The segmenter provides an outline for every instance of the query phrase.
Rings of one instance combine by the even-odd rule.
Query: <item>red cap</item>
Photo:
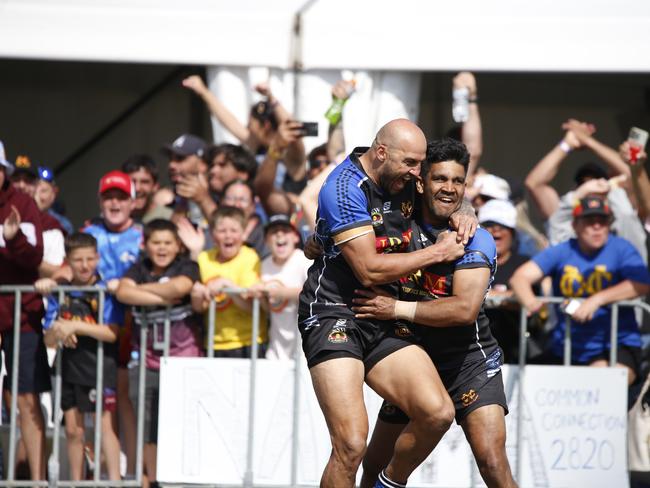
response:
[[[134,199],[134,186],[129,176],[123,172],[115,170],[104,175],[101,179],[99,185],[99,193],[100,195],[111,189],[119,189]]]

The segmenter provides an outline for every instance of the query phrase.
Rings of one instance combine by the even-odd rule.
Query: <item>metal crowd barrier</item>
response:
[[[136,457],[136,480],[101,480],[101,419],[103,411],[103,400],[104,346],[102,341],[97,341],[97,356],[94,443],[95,460],[92,480],[75,481],[59,479],[60,467],[61,406],[61,355],[59,350],[56,356],[54,386],[54,418],[52,452],[47,462],[48,480],[31,481],[15,479],[15,470],[17,435],[17,421],[18,371],[20,348],[20,318],[21,298],[23,293],[35,293],[34,286],[0,286],[0,293],[13,293],[15,298],[14,312],[12,376],[11,384],[10,430],[7,475],[6,480],[0,480],[0,487],[69,487],[73,486],[82,487],[90,486],[123,488],[142,486],[142,465],[144,430],[144,361],[140,361],[137,426]],[[71,292],[83,292],[98,293],[98,324],[102,324],[106,291],[104,287],[92,286],[60,286],[53,289],[58,296],[59,304],[63,303],[65,294]],[[140,339],[140,354],[143,359],[146,353],[147,328],[142,327]]]
[[[97,353],[97,366],[95,439],[94,446],[96,459],[92,481],[59,481],[59,463],[61,415],[60,399],[61,395],[61,355],[57,353],[54,392],[54,403],[55,419],[53,433],[53,450],[48,462],[49,481],[31,481],[15,480],[16,423],[18,383],[18,368],[20,332],[20,301],[22,293],[35,292],[32,286],[0,286],[0,293],[15,293],[14,320],[13,366],[11,379],[12,391],[8,475],[6,480],[0,481],[0,487],[33,486],[65,487],[78,486],[117,487],[141,487],[143,471],[144,406],[146,351],[149,328],[145,314],[143,314],[143,325],[140,329],[139,383],[138,388],[136,465],[136,479],[119,481],[101,480],[101,418],[103,403],[103,343],[98,340]],[[255,431],[256,378],[258,349],[257,339],[260,328],[260,301],[254,297],[250,367],[248,425],[246,466],[243,482],[245,488],[253,488],[253,463]],[[298,487],[298,425],[301,361],[296,360],[294,371],[293,424],[291,456],[291,487]],[[610,366],[615,366],[617,358],[618,307],[638,307],[650,313],[650,305],[639,300],[618,302],[610,305],[612,309],[610,337],[611,343]],[[518,404],[523,405],[523,386],[525,379],[526,353],[528,333],[526,308],[520,308],[519,377]],[[74,291],[94,292],[98,294],[100,324],[102,321],[106,289],[97,287],[79,287],[63,286],[55,289],[61,303],[66,293]],[[213,299],[208,306],[208,332],[206,338],[207,358],[214,358],[214,337],[217,314],[216,303]],[[169,355],[171,326],[169,312],[164,321],[163,341],[159,342],[157,328],[154,324],[154,349],[162,351],[164,358]],[[524,414],[520,411],[517,420],[517,448],[516,477],[520,480],[523,472],[522,455]],[[566,326],[564,365],[569,367],[571,359],[571,341],[570,326]],[[561,297],[537,297],[541,301],[547,303],[562,303],[565,299]],[[241,293],[243,289],[230,288],[222,290],[229,294]],[[296,341],[295,358],[300,356],[300,341]]]
[[[136,458],[136,472],[135,480],[101,480],[101,419],[103,411],[103,369],[104,349],[102,341],[97,341],[97,372],[94,437],[95,460],[92,480],[75,481],[59,479],[60,469],[59,455],[60,451],[61,421],[61,390],[62,386],[61,369],[62,357],[58,350],[55,361],[54,401],[54,419],[52,452],[47,462],[48,480],[31,481],[15,479],[16,450],[17,442],[17,414],[18,372],[20,349],[20,325],[21,298],[23,293],[36,293],[34,286],[0,286],[0,293],[13,293],[15,298],[13,358],[12,363],[10,429],[7,474],[6,480],[0,480],[0,487],[106,487],[125,488],[142,486],[143,472],[144,418],[144,402],[146,374],[146,352],[149,329],[146,314],[143,314],[143,324],[140,328],[140,342],[139,351]],[[260,303],[258,298],[253,298],[251,360],[249,389],[248,436],[246,469],[244,479],[244,486],[249,487],[253,485],[253,459],[256,376],[258,349],[257,339],[260,328]],[[52,291],[58,294],[59,304],[63,303],[65,294],[71,292],[93,292],[98,294],[98,324],[102,324],[106,291],[104,287],[94,286],[59,286]],[[162,352],[164,357],[169,356],[170,346],[171,320],[170,322],[169,306],[163,324],[163,341],[159,342],[157,326],[153,324],[154,333],[153,348]],[[208,332],[206,338],[207,358],[214,358],[214,349],[213,345],[217,315],[216,301],[210,300],[208,314]],[[296,366],[294,406],[294,437],[293,444],[297,447],[297,424],[299,377],[298,361]],[[292,486],[297,478],[297,448],[292,450]],[[242,293],[243,289],[229,288],[222,291],[229,294]],[[296,355],[299,351],[299,342],[297,342]]]
[[[524,412],[522,406],[524,402],[524,387],[528,332],[527,308],[520,306],[519,351],[518,365],[519,369],[519,383],[517,401],[519,408],[517,419],[517,435],[516,450],[517,454],[516,465],[516,479],[521,481],[523,473],[523,461],[522,457]],[[618,327],[618,313],[619,307],[628,307],[639,308],[650,314],[650,305],[638,299],[615,302],[609,305],[612,309],[610,327],[610,355],[609,366],[614,367],[617,363]],[[567,316],[563,356],[563,366],[570,366],[572,346],[571,333],[571,324]],[[562,297],[536,297],[542,302],[552,304],[559,304],[565,302],[566,298]]]

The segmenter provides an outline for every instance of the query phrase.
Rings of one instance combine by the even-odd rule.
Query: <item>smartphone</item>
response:
[[[633,126],[630,130],[628,137],[629,147],[629,161],[631,165],[635,165],[637,163],[640,152],[645,149],[646,144],[649,136],[648,132],[642,129]]]
[[[570,300],[564,302],[561,306],[561,307],[565,314],[569,315],[570,317],[578,309],[581,303],[579,300],[574,299],[570,299]]]
[[[318,137],[318,122],[302,122],[300,128],[302,137]]]

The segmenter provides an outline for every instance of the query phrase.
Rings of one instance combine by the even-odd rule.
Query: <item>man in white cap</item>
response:
[[[509,280],[517,268],[528,260],[528,257],[519,253],[517,243],[518,233],[516,229],[517,211],[514,205],[506,200],[491,199],[478,209],[478,217],[480,225],[490,232],[495,242],[497,253],[497,267],[491,289],[488,294],[488,298],[496,307],[486,309],[486,313],[490,320],[490,329],[504,352],[504,362],[513,364],[518,362],[519,338],[519,312],[510,305],[503,304],[503,299],[513,297],[513,293],[509,286]],[[542,352],[532,341],[528,349],[532,355]],[[540,288],[536,287],[536,294],[540,295]]]

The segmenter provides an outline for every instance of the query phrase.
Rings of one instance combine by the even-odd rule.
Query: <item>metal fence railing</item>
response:
[[[153,332],[153,347],[167,357],[170,351],[171,323],[169,312],[162,321],[163,339],[159,340],[160,322],[147,324],[146,314],[142,314],[143,325],[139,331],[139,345],[136,462],[135,480],[101,480],[101,462],[95,462],[92,480],[84,481],[60,480],[61,394],[61,355],[57,353],[54,387],[54,419],[52,452],[48,461],[48,480],[28,481],[15,479],[17,423],[18,370],[20,347],[20,307],[22,294],[35,292],[32,286],[0,286],[0,293],[13,293],[15,298],[13,358],[11,384],[10,430],[7,475],[6,480],[0,480],[0,487],[32,486],[37,487],[47,486],[52,488],[76,486],[80,487],[93,486],[104,488],[113,487],[122,488],[141,486],[143,477],[143,459],[145,404],[146,359],[148,335]],[[252,332],[247,427],[246,462],[242,486],[248,488],[254,487],[253,458],[254,454],[255,428],[256,385],[259,347],[257,341],[260,329],[260,300],[253,297],[252,310]],[[290,487],[298,487],[298,446],[301,361],[297,359],[294,363],[293,410]],[[94,436],[95,457],[100,460],[101,444],[101,420],[103,405],[103,375],[104,347],[102,341],[97,342],[97,373]],[[519,375],[518,404],[523,405],[523,399],[528,331],[527,309],[520,308]],[[615,365],[618,328],[618,307],[636,307],[650,313],[650,306],[642,301],[623,301],[612,304],[610,366]],[[55,289],[61,304],[67,292],[97,292],[99,324],[102,322],[106,290],[101,287],[78,287],[62,286]],[[216,303],[213,299],[209,304],[206,342],[207,358],[215,357],[213,340],[218,317]],[[517,417],[516,464],[516,475],[518,480],[522,477],[523,415],[521,411]],[[564,353],[564,365],[570,365],[571,353],[571,335],[568,323]],[[539,297],[541,301],[548,303],[561,303],[565,299],[558,297]],[[295,357],[299,358],[301,345],[298,339],[295,345]],[[241,293],[242,289],[230,288],[223,291],[228,294]]]
[[[626,307],[639,308],[650,314],[650,305],[640,300],[628,300],[610,304],[611,309],[610,336],[610,367],[614,367],[617,363],[618,327],[618,313],[619,307]],[[519,379],[517,403],[520,407],[524,404],[524,389],[528,331],[527,308],[521,307],[520,311],[519,344]],[[523,472],[523,456],[521,451],[523,447],[523,428],[524,416],[521,408],[517,416],[516,469],[516,479],[521,480]],[[572,346],[571,333],[571,322],[567,316],[565,331],[565,336],[563,356],[563,366],[570,366]],[[567,300],[563,297],[537,297],[541,302],[552,304],[560,304]]]
[[[13,344],[9,438],[7,476],[5,480],[0,480],[0,487],[33,486],[66,487],[70,486],[127,487],[142,486],[142,460],[144,396],[144,363],[140,362],[140,384],[138,402],[136,461],[136,480],[101,480],[101,461],[94,462],[93,480],[78,481],[60,480],[61,404],[62,372],[61,353],[56,354],[53,398],[54,420],[52,432],[52,452],[47,461],[47,474],[48,480],[30,481],[15,479],[16,450],[17,445],[18,383],[20,344],[20,316],[21,298],[24,293],[35,293],[34,286],[0,286],[0,293],[13,293],[15,298],[14,311]],[[94,449],[98,461],[101,457],[101,420],[103,412],[104,354],[104,345],[102,341],[97,341],[96,397],[95,403]],[[64,302],[66,293],[76,292],[98,293],[98,324],[102,324],[106,291],[103,287],[93,286],[61,286],[54,289],[60,305]],[[141,354],[146,344],[147,328],[141,328]]]

